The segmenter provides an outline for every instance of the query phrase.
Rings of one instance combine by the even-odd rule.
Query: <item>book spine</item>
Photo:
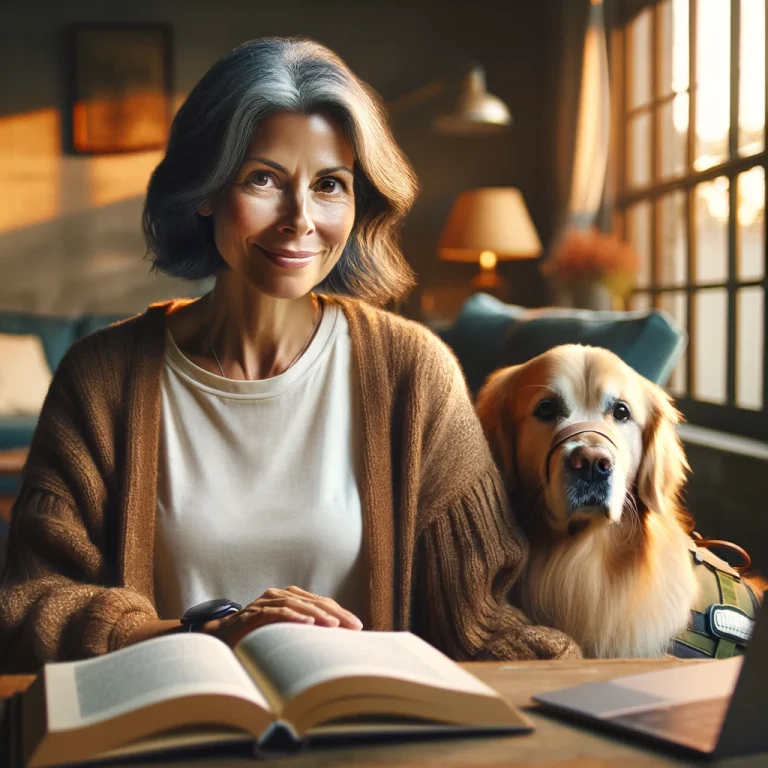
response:
[[[254,747],[254,755],[259,758],[265,758],[296,754],[304,748],[306,742],[299,735],[290,723],[280,720],[276,720],[271,723],[260,736]]]

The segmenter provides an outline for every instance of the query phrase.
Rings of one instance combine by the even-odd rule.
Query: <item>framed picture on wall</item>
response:
[[[170,28],[165,25],[77,25],[70,29],[69,43],[71,148],[75,153],[98,154],[139,151],[162,148],[166,142],[172,114],[172,57]]]

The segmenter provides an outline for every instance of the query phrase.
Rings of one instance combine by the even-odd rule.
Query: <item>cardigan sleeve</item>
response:
[[[114,409],[109,402],[117,399],[104,382],[109,372],[91,355],[85,355],[82,349],[69,352],[58,368],[43,407],[23,475],[23,486],[13,506],[6,564],[0,584],[0,671],[7,673],[36,672],[43,663],[98,655],[122,647],[134,627],[157,616],[150,598],[118,583],[115,548],[117,519],[110,504],[111,466],[114,462]],[[94,372],[88,379],[89,387],[77,387],[76,377],[91,368]]]
[[[423,409],[427,413],[421,451],[421,475],[419,499],[419,525],[415,550],[415,596],[421,603],[412,610],[414,629],[454,659],[539,659],[582,655],[572,638],[555,629],[532,625],[523,612],[509,604],[508,596],[528,554],[525,539],[510,510],[505,489],[472,404],[458,363],[446,348],[433,346],[434,355],[429,366],[431,381]]]
[[[107,586],[103,553],[93,542],[81,518],[66,500],[44,490],[24,488],[14,507],[7,562],[0,591],[0,669],[5,673],[35,673],[43,663],[98,655],[122,647],[133,629],[140,624],[157,616],[150,599],[130,589]]]
[[[417,593],[424,596],[423,604],[415,611],[417,632],[452,658],[459,660],[549,659],[581,656],[580,649],[571,638],[558,630],[531,624],[522,612],[509,604],[507,596],[523,561],[524,551],[513,526],[509,524],[507,506],[499,479],[492,470],[486,470],[474,485],[448,505],[421,533],[417,551]]]

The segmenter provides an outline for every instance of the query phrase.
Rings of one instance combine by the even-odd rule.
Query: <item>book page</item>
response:
[[[48,726],[50,731],[77,728],[108,720],[114,717],[164,700],[202,694],[224,694],[249,700],[269,712],[268,702],[226,645],[213,637],[200,634],[180,634],[145,641],[105,655],[84,661],[49,664],[45,667]]]
[[[497,692],[476,678],[418,637],[408,632],[371,632],[283,623],[266,626],[251,633],[238,644],[234,652],[247,668],[257,667],[271,683],[285,702],[317,684],[342,677],[367,676],[409,680],[433,687],[497,698]]]

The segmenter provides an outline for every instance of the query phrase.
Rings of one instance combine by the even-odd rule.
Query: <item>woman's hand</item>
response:
[[[199,631],[218,637],[233,648],[247,633],[263,626],[275,623],[288,622],[329,627],[339,627],[356,630],[362,629],[362,623],[355,615],[344,609],[333,599],[316,595],[293,585],[284,589],[271,588],[265,591],[262,596],[234,614],[207,622],[199,627]]]

